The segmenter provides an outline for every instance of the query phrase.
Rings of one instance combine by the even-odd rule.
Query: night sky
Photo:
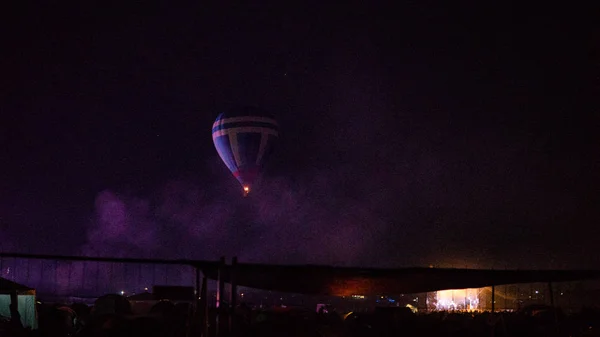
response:
[[[428,5],[417,0],[387,7],[371,5],[329,5],[160,6],[150,3],[135,5],[50,4],[2,10],[4,39],[0,48],[0,248],[5,251],[110,256],[213,259],[223,255],[238,255],[241,261],[376,266],[421,266],[519,268],[598,268],[599,173],[598,88],[598,29],[582,10],[505,4],[486,7],[477,3]],[[215,152],[210,129],[218,113],[243,104],[267,108],[280,122],[282,135],[261,182],[249,198],[242,198],[240,187]]]

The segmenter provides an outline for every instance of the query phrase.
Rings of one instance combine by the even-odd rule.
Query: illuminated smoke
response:
[[[213,190],[204,190],[186,181],[174,181],[167,184],[154,196],[146,199],[105,191],[97,196],[95,216],[88,229],[88,242],[81,248],[84,255],[171,258],[217,259],[220,255],[237,256],[243,261],[270,263],[320,263],[341,265],[368,264],[369,249],[374,246],[374,238],[383,224],[365,207],[363,202],[347,200],[343,203],[331,197],[336,194],[334,184],[322,176],[315,176],[304,184],[296,184],[282,178],[265,179],[260,187],[248,198],[241,198],[234,184],[230,189],[224,187],[222,195]]]
[[[94,214],[87,227],[86,242],[80,249],[78,254],[89,256],[172,259],[193,259],[216,260],[221,256],[238,257],[241,262],[301,264],[363,265],[368,266],[377,265],[376,256],[377,241],[385,223],[370,211],[365,201],[339,197],[341,181],[323,174],[305,176],[300,183],[279,177],[265,178],[260,186],[247,198],[243,198],[239,186],[232,181],[216,179],[203,187],[185,180],[171,181],[144,198],[125,193],[107,190],[100,192],[96,197]],[[192,270],[186,267],[156,267],[148,265],[129,265],[105,263],[58,262],[46,264],[42,267],[27,266],[37,274],[30,276],[44,283],[40,290],[60,294],[75,293],[91,295],[124,290],[128,292],[157,284],[188,285],[193,277]]]
[[[148,201],[136,198],[130,198],[122,196],[110,191],[103,191],[98,196],[95,203],[96,213],[93,221],[88,229],[88,244],[84,246],[82,250],[85,255],[100,256],[147,256],[158,247],[160,247],[157,232],[160,228],[152,215]]]

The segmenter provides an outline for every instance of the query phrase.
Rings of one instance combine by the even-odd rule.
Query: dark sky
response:
[[[582,9],[515,6],[506,1],[486,8],[479,4],[447,5],[416,1],[385,7],[372,5],[237,6],[109,5],[73,4],[25,5],[2,12],[4,37],[0,51],[0,141],[0,243],[3,250],[40,253],[207,258],[236,254],[246,261],[386,266],[426,265],[487,267],[600,268],[600,257],[597,253],[599,209],[598,110],[598,30]],[[209,133],[214,119],[222,110],[241,105],[256,105],[271,111],[281,123],[282,137],[261,184],[250,198],[242,199],[238,184],[218,158]]]

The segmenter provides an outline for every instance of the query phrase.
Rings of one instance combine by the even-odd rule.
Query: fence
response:
[[[126,296],[149,291],[156,285],[198,287],[197,272],[190,261],[117,259],[99,259],[78,257],[74,259],[43,256],[36,257],[16,254],[12,256],[0,256],[0,277],[37,289],[38,297],[44,300],[59,300],[76,297],[80,300],[93,299],[108,293],[118,293]],[[500,285],[495,287],[495,310],[518,310],[532,304],[551,304],[550,289],[547,284],[533,283],[527,284]],[[600,285],[597,281],[553,282],[552,291],[554,304],[570,312],[577,311],[583,306],[596,306],[600,301]],[[436,309],[437,297],[435,292],[424,294],[412,294],[410,303],[427,311]],[[445,295],[454,305],[444,309],[464,309],[467,303],[471,305],[472,300],[465,298],[464,291],[457,291],[448,295],[447,291]],[[491,287],[477,289],[478,310],[491,310]],[[396,297],[395,303],[401,302],[402,297]]]
[[[196,272],[195,268],[182,262],[178,264],[172,260],[168,263],[100,261],[39,258],[31,257],[0,257],[0,277],[36,289],[39,297],[45,299],[62,298],[66,297],[93,298],[109,293],[118,293],[126,295],[150,291],[154,285],[182,286],[195,286],[196,278]]]

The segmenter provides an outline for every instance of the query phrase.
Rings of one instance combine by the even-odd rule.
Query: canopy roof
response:
[[[401,294],[417,293],[449,289],[477,288],[496,285],[524,283],[573,281],[600,278],[600,270],[501,270],[467,269],[413,268],[390,269],[356,268],[310,265],[274,265],[239,263],[234,266],[222,265],[219,261],[193,260],[165,260],[72,256],[38,255],[0,252],[0,257],[27,258],[53,260],[63,260],[176,265],[188,265],[200,269],[210,279],[217,280],[221,268],[224,282],[230,283],[233,275],[238,285],[267,290],[318,295],[347,296],[354,294],[366,295]],[[236,273],[230,273],[234,267]]]
[[[17,292],[17,294],[24,295],[34,295],[35,293],[35,289],[20,284],[1,277],[0,278],[0,294],[9,294],[15,292]]]
[[[238,285],[268,290],[318,295],[349,296],[354,294],[369,295],[417,293],[450,289],[476,288],[494,285],[524,283],[572,281],[585,279],[600,278],[600,271],[578,270],[497,270],[463,269],[414,268],[392,269],[353,268],[307,265],[303,266],[287,266],[252,264],[236,264],[235,280]],[[226,265],[222,276],[225,282],[231,282],[232,266]],[[217,280],[218,276],[218,269],[208,268],[204,270],[208,278]]]

